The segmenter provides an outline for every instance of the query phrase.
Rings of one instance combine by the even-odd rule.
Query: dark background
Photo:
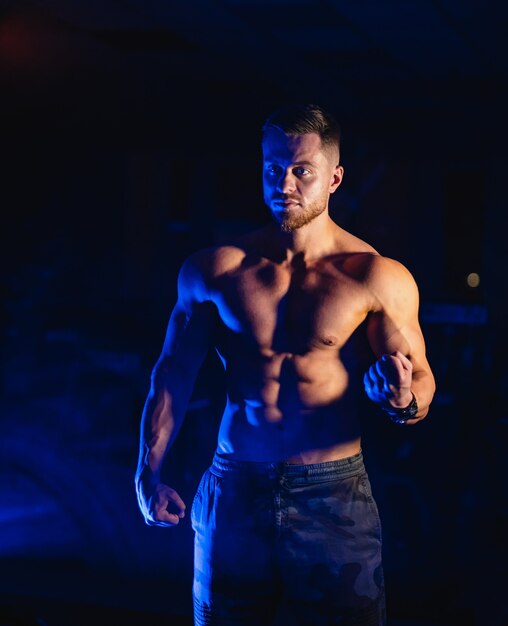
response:
[[[50,0],[46,2],[2,2],[0,17],[1,278],[0,565],[0,625],[191,624],[192,534],[187,518],[177,530],[145,527],[136,505],[133,486],[140,414],[174,300],[178,267],[188,254],[268,221],[261,194],[259,128],[269,111],[288,102],[317,102],[329,108],[342,123],[345,178],[330,207],[336,222],[410,268],[421,288],[420,318],[438,388],[428,419],[414,428],[396,429],[366,403],[364,453],[384,524],[385,572],[391,625],[504,626],[507,622],[506,393],[506,212],[508,28],[507,6],[468,0],[393,1],[205,0],[195,2]],[[198,381],[187,419],[167,466],[170,479],[190,506],[200,475],[212,457],[223,399],[220,366],[211,354]],[[480,275],[479,287],[469,287],[466,278],[472,271]]]

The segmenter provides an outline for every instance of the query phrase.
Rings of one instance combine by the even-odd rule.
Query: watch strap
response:
[[[385,406],[381,409],[388,414],[391,421],[398,424],[402,424],[415,417],[418,411],[418,406],[416,398],[413,392],[412,395],[412,400],[408,406],[404,408],[398,408],[390,406]]]

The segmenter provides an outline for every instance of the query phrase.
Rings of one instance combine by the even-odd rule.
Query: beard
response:
[[[315,202],[307,207],[294,210],[285,211],[276,215],[275,218],[279,225],[281,232],[290,233],[308,224],[325,211],[326,207],[326,202]]]

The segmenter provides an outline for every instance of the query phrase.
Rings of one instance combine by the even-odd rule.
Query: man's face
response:
[[[320,137],[315,132],[299,136],[288,136],[278,128],[268,128],[262,142],[263,154],[263,178],[264,200],[283,232],[291,232],[309,223],[327,208],[330,194],[339,186],[342,179],[343,169],[338,165],[339,153],[331,148],[323,151]]]

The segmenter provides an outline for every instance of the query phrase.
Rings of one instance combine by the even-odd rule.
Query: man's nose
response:
[[[294,175],[290,172],[285,172],[279,177],[278,184],[278,191],[284,194],[288,194],[294,191],[295,187],[295,179]]]

